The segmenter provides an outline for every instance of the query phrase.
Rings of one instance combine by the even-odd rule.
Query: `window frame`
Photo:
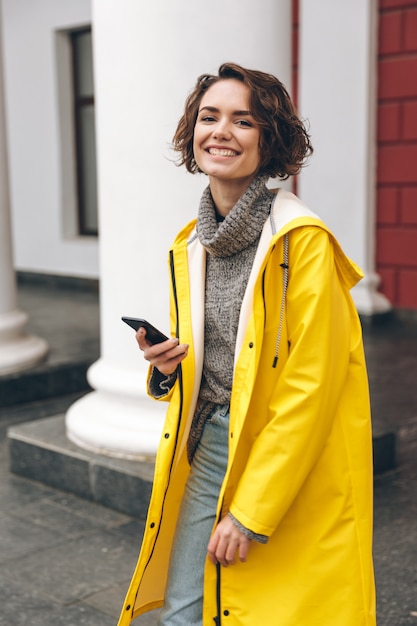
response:
[[[78,93],[78,77],[77,47],[75,43],[76,38],[87,33],[92,33],[91,25],[72,30],[68,32],[71,50],[72,70],[73,100],[74,122],[75,146],[75,161],[77,213],[78,225],[78,234],[81,236],[91,236],[98,237],[98,227],[94,229],[87,226],[86,213],[86,208],[84,200],[85,196],[85,175],[83,145],[83,138],[81,118],[83,108],[89,106],[95,107],[95,94],[88,96],[83,96]],[[97,179],[94,183],[97,189]],[[96,209],[98,213],[98,205]]]

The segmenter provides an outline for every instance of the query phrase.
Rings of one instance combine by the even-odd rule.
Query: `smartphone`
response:
[[[125,316],[120,319],[137,331],[141,327],[145,328],[146,332],[146,339],[152,344],[156,344],[165,341],[169,338],[147,321],[145,319],[128,317]]]

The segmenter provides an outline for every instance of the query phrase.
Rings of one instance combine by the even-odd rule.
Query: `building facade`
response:
[[[5,100],[7,115],[9,172],[14,256],[17,271],[95,278],[99,277],[98,242],[94,232],[80,229],[77,190],[77,151],[75,135],[73,68],[70,35],[92,25],[91,0],[56,3],[51,0],[3,0],[3,61],[5,73]],[[379,0],[377,4],[377,46],[375,62],[377,92],[375,102],[377,120],[376,135],[377,171],[374,214],[375,268],[381,279],[379,290],[385,294],[394,307],[417,310],[417,121],[417,2],[413,0]],[[306,10],[301,0],[292,0],[293,45],[291,50],[293,73],[291,85],[295,99],[300,99],[300,20]],[[328,15],[332,3],[318,2],[313,9],[323,27],[323,11]],[[342,137],[346,127],[341,120],[336,138]],[[336,2],[336,9],[351,8],[348,3]],[[200,71],[214,69],[209,59]],[[355,78],[348,76],[350,89],[355,89]],[[335,140],[335,154],[340,149]],[[317,133],[312,125],[313,137]]]
[[[377,148],[378,160],[376,240],[376,267],[381,279],[381,288],[395,307],[417,311],[417,2],[412,0],[379,0],[378,82],[378,107]]]
[[[73,405],[67,416],[67,433],[77,444],[130,458],[154,453],[162,422],[161,410],[145,397],[143,381],[146,375],[128,328],[119,322],[122,315],[148,316],[159,327],[168,328],[168,288],[165,254],[175,234],[194,214],[205,182],[204,176],[193,177],[173,165],[169,144],[185,98],[200,73],[214,71],[227,59],[278,75],[292,92],[302,116],[309,119],[315,154],[293,185],[302,199],[329,224],[347,252],[366,272],[353,294],[359,312],[367,317],[395,309],[417,312],[417,2],[409,0],[261,0],[254,11],[253,0],[213,0],[209,13],[190,0],[163,0],[145,5],[134,0],[78,0],[57,3],[51,0],[2,0],[4,87],[3,107],[6,121],[10,200],[1,210],[10,214],[11,228],[3,233],[14,253],[14,267],[18,272],[100,279],[102,357],[89,369],[89,381],[94,391]]]

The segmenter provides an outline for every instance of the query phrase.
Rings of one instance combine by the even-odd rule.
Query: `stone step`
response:
[[[64,414],[10,427],[8,431],[10,466],[11,471],[19,475],[80,496],[137,518],[145,519],[152,485],[154,465],[153,460],[131,461],[112,458],[82,449],[68,440],[65,434],[65,421]],[[374,437],[374,466],[376,474],[393,469],[395,465],[395,445],[396,439],[394,433],[387,433]]]
[[[112,458],[82,449],[68,440],[65,433],[65,417],[63,414],[12,426],[8,430],[10,469],[13,473],[48,485],[141,519],[145,519],[152,485],[154,463],[150,460],[134,461]]]
[[[374,473],[379,474],[394,469],[397,463],[396,459],[397,455],[396,444],[396,436],[394,432],[387,432],[373,436],[373,455]]]
[[[55,364],[45,363],[26,371],[0,377],[0,408],[9,407],[35,402],[78,392],[91,390],[86,377],[87,370],[95,358],[91,359],[72,362]]]

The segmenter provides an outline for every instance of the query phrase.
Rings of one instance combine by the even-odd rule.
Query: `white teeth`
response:
[[[226,149],[210,148],[209,147],[208,152],[211,154],[217,156],[223,156],[230,157],[238,155],[236,151]]]

